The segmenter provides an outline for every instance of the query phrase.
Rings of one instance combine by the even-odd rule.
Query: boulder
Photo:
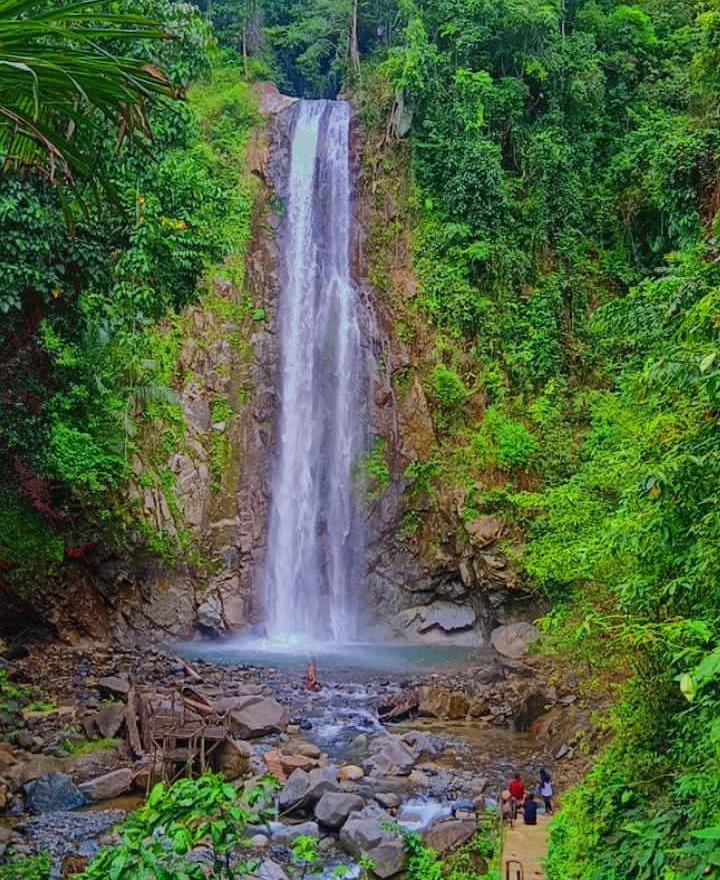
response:
[[[363,808],[365,802],[361,797],[349,793],[328,791],[323,794],[315,807],[315,816],[319,823],[332,829],[339,829],[345,822],[351,813]]]
[[[261,701],[263,697],[258,687],[257,693],[248,693],[234,696],[218,698],[211,700],[213,707],[216,712],[223,713],[235,711],[239,711]]]
[[[292,773],[280,792],[278,798],[278,805],[281,811],[287,811],[302,807],[310,784],[310,776],[306,771],[299,769]]]
[[[365,774],[363,769],[361,767],[354,765],[345,765],[339,769],[338,775],[341,781],[349,781],[356,782],[362,780]]]
[[[355,858],[367,858],[372,862],[374,874],[384,879],[394,876],[405,869],[407,862],[404,844],[400,836],[382,827],[393,823],[392,816],[382,811],[375,811],[367,809],[362,811],[351,813],[340,832],[339,841],[344,850]]]
[[[296,769],[303,769],[309,772],[313,769],[318,766],[318,760],[304,755],[288,755],[280,754],[280,762],[282,767],[286,774],[290,774]]]
[[[256,880],[288,880],[287,874],[281,866],[276,862],[265,858],[261,863],[258,869],[252,876]]]
[[[133,785],[133,771],[129,768],[122,768],[110,772],[83,783],[79,786],[79,790],[88,802],[95,802],[114,798],[129,791]]]
[[[197,615],[198,625],[210,630],[217,631],[223,630],[225,626],[223,617],[222,608],[220,601],[216,596],[212,596],[197,608]]]
[[[399,775],[407,775],[415,764],[419,756],[400,736],[386,735],[378,738],[372,742],[372,754],[364,764],[364,768],[369,775],[376,776]]]
[[[226,780],[233,780],[247,776],[250,772],[250,760],[254,753],[253,747],[247,741],[232,739],[227,739],[217,748],[217,768]]]
[[[306,794],[306,802],[313,804],[317,802],[327,792],[335,792],[339,790],[337,768],[333,766],[328,767],[320,767],[313,770],[308,774],[308,788]]]
[[[467,842],[475,833],[477,826],[475,820],[454,819],[441,822],[434,825],[423,834],[424,844],[441,855]]]
[[[69,759],[45,755],[33,755],[28,761],[20,762],[11,767],[8,775],[14,787],[18,788],[33,780],[49,775],[60,774],[64,773],[68,767]]]
[[[233,736],[243,739],[253,739],[273,733],[283,732],[287,726],[289,719],[288,709],[270,697],[264,697],[242,708],[231,711],[230,716],[231,728]]]
[[[401,806],[402,802],[402,797],[398,794],[394,792],[379,792],[374,795],[375,801],[385,809],[395,809]]]
[[[94,720],[95,725],[102,738],[111,739],[117,736],[125,720],[126,706],[121,703],[114,703],[104,707],[95,715]]]
[[[288,753],[300,755],[311,758],[318,759],[321,757],[321,749],[316,745],[311,743],[301,742],[295,745],[292,750],[288,749]]]
[[[278,822],[271,822],[269,826],[270,828],[273,844],[282,845],[289,845],[299,837],[310,837],[315,839],[319,839],[319,828],[317,823],[313,821],[308,821],[293,825],[288,825]]]
[[[451,692],[439,687],[429,686],[420,686],[418,690],[418,710],[421,715],[450,720],[459,720],[465,718],[469,710],[469,700],[464,694]]]
[[[114,696],[126,696],[129,692],[130,686],[129,679],[125,676],[108,676],[98,679],[98,686],[101,691]]]
[[[51,773],[25,784],[24,789],[26,806],[30,811],[41,813],[68,811],[83,806],[85,802],[84,796],[69,776],[61,773]]]
[[[498,627],[491,632],[491,642],[496,651],[503,656],[513,659],[520,659],[527,653],[529,646],[539,638],[539,630],[532,624],[525,621]]]
[[[476,612],[471,607],[450,602],[436,602],[420,611],[420,623],[418,628],[419,632],[424,633],[435,627],[447,632],[454,632],[472,628],[476,620]]]

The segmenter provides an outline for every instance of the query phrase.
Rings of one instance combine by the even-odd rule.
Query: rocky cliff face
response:
[[[473,518],[467,515],[469,488],[442,479],[425,486],[420,474],[431,474],[440,439],[435,418],[437,407],[428,391],[436,339],[433,329],[414,304],[419,290],[411,254],[410,161],[408,149],[399,141],[384,141],[379,148],[363,141],[359,132],[356,141],[358,184],[357,271],[374,314],[370,344],[378,362],[373,385],[373,423],[377,444],[388,470],[382,485],[376,486],[369,503],[368,594],[376,618],[400,637],[433,642],[474,642],[485,638],[493,627],[533,615],[531,601],[503,548],[521,539],[496,513],[480,511]],[[482,401],[478,401],[476,417],[482,418]]]

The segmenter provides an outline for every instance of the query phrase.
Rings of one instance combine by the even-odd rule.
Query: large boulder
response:
[[[242,708],[232,710],[230,714],[231,729],[234,736],[241,739],[253,739],[273,733],[283,733],[289,722],[288,710],[273,698],[269,697],[264,697],[254,702],[249,703]],[[247,699],[255,700],[254,696]]]
[[[368,858],[372,863],[374,873],[381,878],[389,878],[403,871],[407,864],[405,849],[402,839],[398,834],[387,830],[387,826],[393,823],[391,816],[383,811],[376,811],[366,808],[366,810],[351,813],[340,832],[339,841],[344,850],[355,858]]]
[[[427,685],[418,688],[418,710],[420,715],[450,720],[459,720],[465,718],[468,713],[470,707],[468,698],[464,694],[448,691],[442,688]]]
[[[129,768],[120,768],[83,783],[78,788],[87,801],[95,802],[114,798],[129,791],[133,785],[133,771]]]
[[[345,822],[350,814],[363,808],[364,800],[357,795],[343,792],[332,792],[328,791],[323,794],[315,807],[315,816],[319,823],[331,829],[339,829]]]
[[[289,811],[302,808],[310,783],[310,774],[301,769],[297,769],[292,773],[280,792],[278,798],[278,805],[281,811]]]
[[[407,775],[418,759],[418,755],[399,736],[389,735],[376,739],[372,745],[373,752],[364,764],[365,771],[372,776]]]
[[[319,767],[312,770],[308,775],[308,788],[306,794],[306,801],[311,804],[316,803],[327,792],[334,792],[339,790],[337,767],[333,766],[327,767]]]
[[[319,831],[318,824],[312,820],[293,825],[288,825],[278,822],[273,822],[269,825],[273,844],[285,846],[292,844],[299,837],[307,837],[319,839]]]
[[[72,810],[85,805],[85,798],[69,776],[61,773],[51,773],[25,784],[24,789],[26,806],[31,812],[46,813]]]
[[[120,731],[125,720],[126,708],[124,704],[120,703],[113,703],[103,707],[98,711],[94,718],[95,725],[102,738],[109,739],[115,738]]]
[[[254,753],[253,747],[245,740],[227,739],[217,748],[217,767],[227,781],[244,777],[250,774],[250,761]]]
[[[419,632],[423,633],[435,627],[447,632],[453,632],[472,628],[476,620],[476,612],[471,607],[450,602],[436,602],[420,610],[420,617]]]
[[[496,651],[503,656],[513,659],[520,659],[526,654],[531,644],[539,638],[539,630],[532,624],[525,621],[498,627],[491,632],[491,642]]]
[[[259,867],[255,873],[247,876],[253,880],[288,880],[287,874],[282,867],[278,863],[268,859],[264,859],[261,863]]]
[[[460,820],[453,819],[441,822],[434,825],[423,834],[424,844],[441,855],[467,842],[475,833],[477,826],[475,820]]]

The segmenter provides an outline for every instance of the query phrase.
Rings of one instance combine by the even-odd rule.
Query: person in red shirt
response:
[[[525,797],[525,790],[520,773],[516,773],[514,777],[509,783],[508,788],[511,796],[512,814],[513,821],[517,816],[520,808],[523,805]]]
[[[522,804],[525,796],[525,790],[520,773],[516,773],[514,777],[510,782],[508,788],[512,797],[517,801]]]

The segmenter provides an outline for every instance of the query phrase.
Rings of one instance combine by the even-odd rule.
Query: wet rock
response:
[[[233,735],[241,739],[254,739],[272,733],[280,733],[286,729],[289,719],[288,710],[273,698],[265,697],[242,709],[231,711],[230,718]]]
[[[477,826],[474,820],[453,819],[435,824],[423,834],[424,844],[441,855],[467,842],[475,833]]]
[[[38,813],[46,813],[72,810],[84,805],[85,799],[81,792],[69,776],[61,773],[51,773],[25,784],[24,790],[26,805],[30,811]]]
[[[351,813],[363,808],[364,800],[357,795],[341,792],[328,792],[323,794],[315,807],[315,816],[319,823],[332,829],[339,829],[345,822]]]
[[[498,627],[492,631],[491,636],[492,645],[499,654],[512,659],[520,659],[526,654],[530,645],[539,638],[539,632],[533,624],[526,622],[521,622],[505,626]]]
[[[399,835],[387,830],[383,827],[393,822],[391,815],[381,811],[370,811],[367,807],[365,811],[352,813],[340,831],[339,841],[344,850],[355,858],[367,858],[372,862],[374,873],[382,879],[392,877],[405,869],[407,863],[404,845]]]
[[[227,780],[233,780],[247,776],[250,772],[250,761],[254,753],[253,747],[245,740],[227,739],[217,748],[217,768]]]
[[[338,772],[339,780],[356,782],[362,780],[365,774],[363,769],[361,767],[354,765],[344,765]]]
[[[78,788],[88,802],[94,802],[111,799],[129,791],[133,785],[133,771],[129,768],[120,768],[81,784]]]
[[[439,687],[429,686],[421,686],[418,690],[418,710],[421,715],[449,720],[459,720],[465,718],[468,713],[470,706],[468,698],[463,693],[454,693]]]

